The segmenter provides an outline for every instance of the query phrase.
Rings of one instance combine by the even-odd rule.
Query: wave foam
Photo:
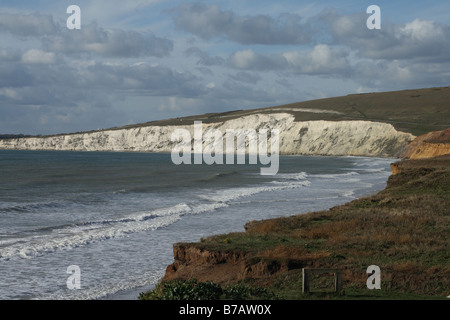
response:
[[[330,179],[340,178],[344,177],[357,176],[361,174],[355,171],[351,171],[351,172],[342,173],[328,174],[312,174],[311,177],[321,178]]]
[[[114,238],[123,237],[131,233],[157,229],[171,224],[179,220],[183,214],[190,212],[191,208],[185,204],[181,204],[163,209],[159,209],[149,212],[132,215],[122,219],[91,222],[54,229],[51,234],[23,237],[22,238],[8,239],[0,244],[4,247],[0,249],[0,260],[7,260],[18,257],[23,258],[32,258],[47,253],[53,252],[59,250],[66,250],[96,242]]]
[[[264,192],[269,192],[279,190],[290,189],[304,187],[310,185],[310,181],[306,180],[306,173],[302,172],[302,173],[280,175],[280,179],[281,178],[285,180],[276,180],[262,186],[251,187],[245,186],[247,187],[236,188],[221,190],[214,191],[204,195],[200,195],[199,197],[206,200],[213,202],[222,203],[228,203],[239,199],[245,197],[247,197]]]
[[[9,237],[0,241],[0,260],[7,260],[15,258],[23,258],[28,259],[59,250],[67,250],[97,242],[126,236],[127,234],[157,229],[170,225],[179,220],[185,214],[199,214],[230,206],[234,201],[260,193],[308,186],[310,182],[306,180],[307,174],[302,172],[293,174],[285,174],[280,176],[280,180],[270,182],[264,185],[239,187],[214,191],[197,196],[201,201],[195,200],[191,203],[181,203],[168,207],[132,213],[119,218],[113,219],[98,220],[81,223],[53,227],[44,234],[39,234],[39,230],[34,230],[33,235]]]
[[[92,300],[101,299],[119,292],[150,285],[155,285],[161,278],[164,274],[165,268],[157,271],[151,271],[128,278],[112,283],[107,283],[84,288],[83,286],[81,290],[65,290],[47,295],[39,295],[31,299],[34,300]],[[137,299],[136,295],[135,299]]]

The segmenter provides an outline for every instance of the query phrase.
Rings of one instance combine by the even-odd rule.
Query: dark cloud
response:
[[[221,9],[218,5],[192,3],[178,6],[170,11],[176,27],[193,35],[196,41],[173,41],[148,32],[104,28],[95,23],[83,24],[81,30],[68,30],[65,25],[55,22],[50,14],[0,14],[0,36],[5,40],[0,46],[0,132],[23,133],[50,133],[86,130],[124,124],[149,115],[145,121],[165,117],[272,105],[339,94],[349,88],[361,87],[376,91],[447,85],[450,81],[450,30],[447,25],[419,19],[404,23],[382,22],[382,30],[370,30],[366,28],[367,13],[340,14],[335,10],[327,10],[305,21],[297,14],[238,15],[234,11]],[[21,127],[27,130],[14,130]]]
[[[59,32],[60,28],[57,23],[55,23],[52,16],[38,13],[30,14],[12,14],[0,13],[0,32],[7,32],[16,36],[23,37],[30,37],[43,36],[54,35]]]
[[[4,62],[0,62],[0,88],[5,87],[20,87],[26,85],[32,85],[33,83],[32,77],[26,67],[16,63]]]
[[[230,75],[230,78],[237,81],[247,83],[256,83],[262,79],[257,73],[245,72],[238,72],[235,74]]]
[[[182,30],[193,34],[207,40],[218,37],[227,39],[242,44],[264,44],[268,45],[295,44],[304,44],[310,41],[311,30],[307,23],[302,23],[302,18],[297,15],[287,13],[279,15],[276,19],[267,15],[241,16],[236,15],[233,11],[227,10],[222,10],[217,4],[209,5],[201,3],[190,3],[181,5],[170,11],[173,15],[175,26]]]
[[[142,57],[146,56],[163,57],[168,56],[173,49],[173,41],[158,37],[149,32],[145,33],[133,31],[127,31],[118,29],[108,30],[101,28],[95,23],[83,25],[82,30],[70,30],[66,29],[56,36],[43,39],[43,46],[46,50],[56,52],[62,52],[68,55],[85,53],[98,55],[104,57]]]
[[[133,95],[137,94],[141,95],[156,96],[173,96],[188,97],[197,96],[202,93],[201,80],[190,72],[177,72],[167,67],[158,65],[154,66],[144,63],[134,64],[130,65],[124,64],[114,64],[96,63],[82,70],[84,82],[83,86],[88,86],[105,90],[116,90],[125,94]]]
[[[12,63],[0,62],[0,69],[0,126],[1,132],[25,133],[30,134],[40,133],[44,134],[84,130],[122,125],[132,117],[135,106],[123,104],[130,97],[177,97],[184,98],[199,97],[205,94],[205,87],[202,79],[188,72],[178,72],[168,67],[143,63],[134,64],[124,63],[97,62],[93,61],[87,62],[74,60],[69,63],[56,63],[51,65],[38,63],[26,63],[19,61]],[[144,108],[158,112],[157,107],[151,100],[142,99]],[[124,107],[119,111],[115,108],[118,104]],[[20,123],[20,127],[11,126]],[[136,123],[143,120],[136,118]]]
[[[37,38],[41,43],[44,50],[49,52],[58,53],[63,53],[67,55],[88,54],[92,54],[104,57],[116,57],[120,58],[153,56],[152,57],[167,57],[173,49],[173,41],[159,37],[150,32],[141,32],[117,29],[105,29],[100,27],[94,22],[87,24],[83,24],[81,30],[70,30],[54,21],[51,15],[45,15],[37,13],[25,15],[23,14],[6,14],[0,13],[0,33],[7,33],[20,38]],[[0,51],[0,59],[3,57]]]
[[[83,65],[82,63],[72,62],[71,66],[64,64],[50,66],[38,64],[0,64],[0,88],[39,88],[29,96],[46,94],[52,100],[51,90],[55,88],[64,88],[68,91],[83,90],[87,92],[96,92],[100,95],[105,92],[115,92],[119,94],[130,95],[138,94],[143,95],[192,97],[200,95],[204,91],[201,79],[189,72],[177,72],[168,67],[157,65],[150,65],[146,63],[131,64],[119,63],[94,62]],[[22,99],[27,96],[26,92],[20,92]],[[85,95],[80,95],[78,101]],[[61,105],[60,101],[54,105]],[[48,104],[52,104],[50,100]]]
[[[21,58],[20,52],[18,50],[14,50],[10,48],[0,48],[0,62],[16,62],[20,60]]]
[[[212,56],[198,48],[199,47],[191,47],[185,50],[185,55],[188,57],[192,56],[196,56],[200,59],[197,61],[197,65],[198,64],[206,66],[213,66],[222,65],[225,61],[226,60],[221,57],[217,56]]]

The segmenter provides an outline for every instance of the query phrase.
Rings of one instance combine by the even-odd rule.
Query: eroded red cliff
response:
[[[431,132],[424,135],[418,137],[412,142],[407,150],[404,155],[405,158],[410,159],[423,159],[450,154],[450,128],[445,130]]]

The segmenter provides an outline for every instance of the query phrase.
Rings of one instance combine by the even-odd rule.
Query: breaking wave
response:
[[[95,242],[122,237],[128,234],[162,228],[178,221],[183,215],[192,214],[201,214],[232,205],[234,201],[264,192],[304,187],[308,186],[310,182],[306,178],[306,173],[302,173],[280,175],[279,180],[269,182],[263,185],[238,187],[212,191],[197,195],[197,199],[194,199],[188,203],[184,202],[171,206],[129,214],[118,218],[97,220],[49,227],[23,232],[18,232],[6,238],[0,240],[0,260],[7,260],[15,258],[31,258],[60,250],[68,250],[76,247],[88,245]]]

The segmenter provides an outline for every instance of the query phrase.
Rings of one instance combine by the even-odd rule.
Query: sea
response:
[[[186,164],[174,165],[169,154],[109,152],[36,151],[0,150],[0,300],[137,300],[140,293],[152,289],[164,275],[166,267],[173,262],[173,244],[177,242],[195,242],[212,235],[243,231],[246,222],[293,215],[327,209],[363,196],[374,194],[383,189],[390,174],[390,164],[397,159],[358,157],[285,156],[280,156],[278,174],[270,176],[260,174],[261,164]]]

